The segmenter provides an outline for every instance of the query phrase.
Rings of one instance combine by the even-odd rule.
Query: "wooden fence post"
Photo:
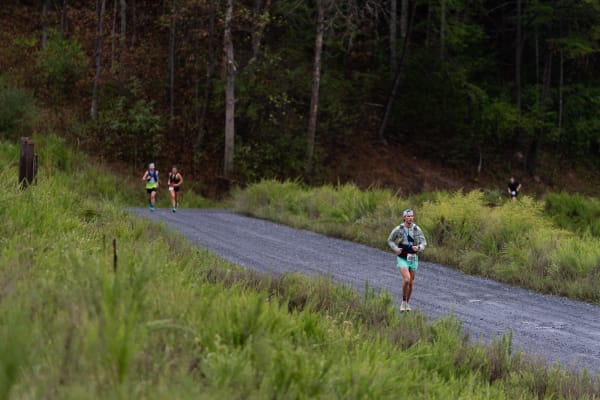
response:
[[[34,180],[37,174],[37,155],[34,151],[34,142],[28,137],[22,137],[20,147],[19,181],[22,189],[26,188],[30,185],[34,183]]]

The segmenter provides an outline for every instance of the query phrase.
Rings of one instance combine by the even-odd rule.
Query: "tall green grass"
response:
[[[501,202],[496,206],[490,206],[489,196],[479,191],[467,193],[434,193],[404,200],[390,190],[376,189],[362,191],[353,185],[325,186],[314,188],[305,187],[296,182],[280,182],[267,180],[234,193],[234,207],[236,211],[360,242],[380,248],[387,248],[386,239],[391,229],[402,221],[402,209],[415,207],[416,221],[423,229],[431,245],[424,254],[425,259],[455,266],[463,271],[547,293],[557,294],[594,302],[600,302],[600,291],[596,288],[600,278],[600,239],[589,234],[562,229],[544,214],[544,204],[527,197],[515,202]],[[589,222],[597,223],[592,217]]]
[[[571,194],[562,192],[549,194],[545,196],[545,213],[550,216],[555,223],[562,228],[572,230],[581,234],[590,234],[600,238],[600,202],[598,199],[590,198],[577,194]]]
[[[273,277],[242,269],[193,246],[164,228],[128,215],[122,208],[137,195],[130,189],[119,187],[120,180],[70,150],[59,139],[37,140],[44,158],[37,184],[21,192],[16,182],[16,146],[0,142],[0,162],[7,166],[0,173],[0,179],[8,185],[0,193],[0,341],[0,399],[140,398],[261,399],[340,398],[504,399],[523,398],[598,398],[599,383],[584,373],[572,373],[538,364],[512,349],[510,337],[499,339],[490,348],[468,342],[452,318],[429,324],[423,315],[399,316],[390,296],[367,287],[363,296],[323,278],[311,279],[296,275]],[[116,240],[116,263],[112,240]]]

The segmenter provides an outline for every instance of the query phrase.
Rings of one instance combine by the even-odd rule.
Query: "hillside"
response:
[[[502,189],[509,174],[518,175],[528,193],[566,190],[597,194],[600,180],[600,122],[597,111],[600,102],[599,45],[600,8],[597,3],[547,0],[537,2],[455,1],[451,4],[405,0],[356,2],[340,0],[310,2],[245,0],[234,3],[214,1],[149,1],[141,8],[134,2],[84,1],[44,2],[10,1],[0,9],[0,132],[3,138],[17,139],[20,134],[57,133],[96,157],[123,164],[128,171],[138,171],[151,160],[158,162],[162,170],[175,163],[204,188],[205,194],[218,195],[232,182],[244,184],[266,178],[299,178],[312,183],[355,182],[362,187],[378,185],[399,189],[405,193],[478,187]]]

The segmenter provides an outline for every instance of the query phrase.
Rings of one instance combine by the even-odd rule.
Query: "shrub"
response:
[[[588,198],[578,194],[571,194],[562,192],[560,193],[552,193],[545,196],[545,213],[550,216],[555,223],[562,228],[573,230],[582,234],[588,233],[600,238],[600,201],[593,198]]]
[[[11,87],[0,80],[0,138],[10,140],[14,140],[21,136],[30,136],[37,114],[37,110],[34,97],[32,93],[25,89]]]
[[[125,161],[146,162],[153,159],[160,153],[162,137],[160,133],[162,126],[162,120],[160,116],[155,110],[154,102],[148,101],[139,95],[139,82],[132,80],[132,92],[130,96],[119,96],[112,99],[100,110],[98,120],[93,129],[98,140],[103,154],[110,154]]]
[[[68,38],[53,30],[50,30],[48,43],[46,49],[42,50],[37,61],[37,65],[40,71],[42,81],[42,85],[46,88],[51,99],[58,102],[66,100],[72,93],[78,82],[83,76],[86,70],[87,64],[87,57],[79,42],[74,38]]]

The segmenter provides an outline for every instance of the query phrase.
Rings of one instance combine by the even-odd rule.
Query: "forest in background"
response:
[[[339,179],[339,169],[359,170],[362,150],[375,146],[374,155],[391,152],[395,172],[411,174],[410,161],[392,156],[410,151],[447,165],[485,173],[515,171],[531,176],[559,175],[573,167],[597,170],[600,164],[600,74],[599,64],[600,4],[598,0],[525,0],[503,1],[465,0],[160,0],[9,0],[0,10],[0,133],[5,139],[33,133],[57,132],[100,158],[125,162],[135,171],[152,159],[165,166],[176,163],[210,184],[220,180],[246,182],[267,178],[299,177],[311,182]]]

